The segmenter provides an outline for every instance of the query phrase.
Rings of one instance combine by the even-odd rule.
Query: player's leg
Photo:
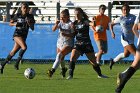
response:
[[[90,52],[92,53],[86,53],[86,55],[89,60],[89,61],[93,67],[93,68],[96,72],[98,74],[98,78],[109,78],[107,76],[103,75],[102,75],[100,67],[96,62],[95,56],[94,52]]]
[[[100,63],[102,55],[106,53],[107,53],[107,49],[108,45],[107,47],[107,41],[99,40],[96,41],[96,42],[98,49],[98,53],[96,53],[95,57],[96,55],[96,62],[100,65],[102,63]]]
[[[136,70],[140,68],[140,52],[138,51],[136,51],[136,56],[131,66],[123,72],[119,73],[117,79],[117,85],[118,85],[115,91],[117,92],[115,93],[121,93],[122,90],[127,82],[133,75],[136,71]]]
[[[53,74],[58,67],[61,61],[63,65],[60,66],[62,67],[62,74],[65,77],[65,73],[66,73],[67,69],[65,66],[64,63],[63,63],[64,62],[63,60],[65,56],[66,55],[71,52],[72,48],[68,46],[66,46],[61,50],[59,48],[57,48],[57,51],[58,52],[54,63],[53,63],[52,69],[48,71],[48,75],[49,77],[52,77]],[[63,62],[62,61],[63,61]]]
[[[14,37],[15,42],[19,45],[20,45],[21,49],[20,49],[18,57],[15,65],[15,69],[18,70],[19,68],[19,63],[23,56],[27,48],[27,46],[25,40],[21,37]]]
[[[125,58],[124,53],[121,53],[117,55],[114,59],[112,57],[110,60],[110,65],[109,63],[110,70],[111,70],[114,64],[120,60],[124,58]]]
[[[64,57],[62,57],[62,59],[60,63],[60,67],[61,71],[60,73],[62,76],[62,78],[66,77],[66,73],[68,69],[65,65]]]
[[[62,54],[60,53],[61,51],[58,47],[57,49],[57,53],[56,58],[51,69],[49,69],[47,73],[49,78],[51,78],[55,71],[58,67],[62,57]]]
[[[124,48],[124,53],[121,53],[118,55],[113,59],[111,57],[110,62],[109,66],[111,70],[112,68],[112,67],[114,64],[115,63],[126,57],[130,55],[130,53],[128,49],[126,48],[130,45],[128,41],[124,40],[123,36],[121,36],[121,42]]]
[[[129,49],[128,51],[128,47],[131,45],[128,45],[124,47],[124,52],[119,54],[113,59],[111,57],[110,61],[110,65],[109,63],[110,70],[111,70],[114,64],[119,61],[123,59],[124,58],[128,57],[130,54]]]
[[[12,50],[7,57],[5,61],[1,63],[0,67],[1,71],[1,73],[3,73],[4,65],[5,67],[6,63],[8,63],[16,53],[20,48],[20,46],[15,42],[14,46]]]
[[[72,51],[72,47],[68,46],[65,46],[62,50],[61,52],[63,56],[61,62],[60,61],[61,65],[62,75],[64,78],[66,75],[67,68],[65,66],[65,62],[63,61],[65,56],[71,52]]]
[[[134,55],[135,58],[136,52],[136,48],[134,44],[130,44],[132,45],[127,46],[127,51],[128,49],[130,53]]]
[[[75,63],[79,57],[81,53],[76,49],[73,49],[72,51],[70,60],[69,65],[69,77],[68,75],[67,79],[72,79],[73,77],[75,67]]]

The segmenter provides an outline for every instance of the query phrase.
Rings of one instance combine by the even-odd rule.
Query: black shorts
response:
[[[26,42],[27,34],[20,33],[16,31],[15,31],[13,35],[13,39],[15,37],[22,37]]]
[[[91,43],[87,43],[89,44],[76,44],[74,45],[74,49],[78,50],[81,54],[82,55],[85,53],[90,53],[94,52],[94,51],[93,47]]]

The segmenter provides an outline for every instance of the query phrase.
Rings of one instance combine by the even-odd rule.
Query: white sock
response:
[[[56,57],[55,62],[54,62],[52,67],[53,69],[57,69],[59,65],[60,61],[61,63],[62,54],[60,53],[58,53]]]
[[[122,59],[125,58],[124,53],[121,53],[115,57],[113,61],[116,62],[117,62]]]
[[[97,57],[98,53],[95,53],[95,57]]]

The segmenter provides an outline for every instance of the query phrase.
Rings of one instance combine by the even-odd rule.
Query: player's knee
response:
[[[11,54],[9,55],[14,56],[15,54],[15,52],[13,51],[9,53]]]
[[[124,54],[124,57],[129,57],[130,54]]]
[[[70,62],[76,62],[78,60],[74,58],[72,58],[71,57]]]
[[[99,50],[99,54],[105,54],[106,52],[102,50]]]
[[[23,46],[25,47],[22,47],[22,50],[26,51],[27,50],[27,46]]]

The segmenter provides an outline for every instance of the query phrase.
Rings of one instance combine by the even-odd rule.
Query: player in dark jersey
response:
[[[87,57],[89,60],[89,61],[93,67],[93,69],[97,72],[98,76],[98,78],[107,78],[107,76],[102,75],[101,70],[99,66],[96,62],[96,59],[94,54],[94,50],[90,39],[89,32],[89,26],[94,26],[94,22],[92,22],[88,20],[88,16],[86,14],[81,8],[77,7],[74,12],[75,16],[76,19],[74,23],[73,28],[75,31],[76,41],[73,49],[71,55],[69,66],[69,77],[68,75],[67,79],[71,79],[73,78],[73,74],[75,67],[75,63],[79,57],[79,56],[84,54],[85,53]]]
[[[29,8],[27,3],[22,3],[21,6],[21,13],[17,13],[10,21],[10,24],[8,25],[12,26],[16,26],[15,33],[14,31],[13,39],[15,42],[14,46],[12,50],[7,57],[4,63],[3,61],[0,66],[1,73],[3,73],[4,66],[5,66],[7,62],[8,64],[8,60],[9,62],[15,54],[19,51],[19,53],[18,57],[14,66],[16,70],[19,70],[19,63],[22,58],[24,53],[25,53],[26,49],[27,49],[26,40],[28,34],[29,28],[33,30],[34,30],[34,25],[35,21],[33,15],[31,14],[29,14]]]

